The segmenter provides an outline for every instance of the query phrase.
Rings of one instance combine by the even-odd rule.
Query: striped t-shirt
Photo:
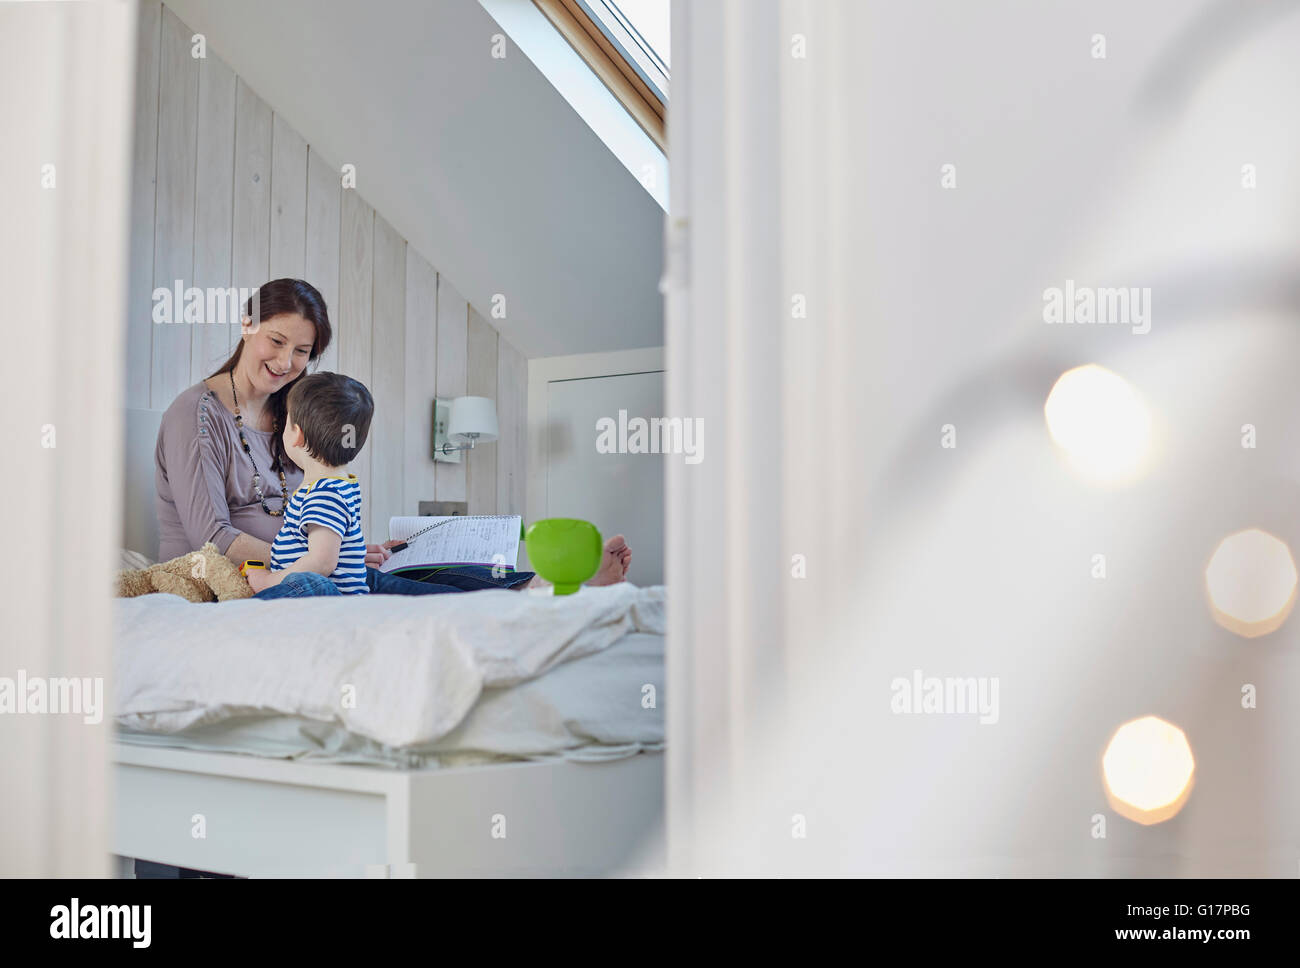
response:
[[[370,591],[366,581],[365,544],[360,522],[361,498],[359,483],[355,475],[349,474],[347,478],[325,477],[297,489],[288,502],[283,523],[272,544],[271,570],[281,570],[293,564],[309,550],[305,525],[320,524],[338,533],[342,539],[337,567],[329,577],[342,594],[365,594]]]

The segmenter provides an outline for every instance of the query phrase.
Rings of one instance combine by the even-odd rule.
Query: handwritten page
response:
[[[390,556],[379,569],[386,573],[407,569],[435,567],[441,565],[471,563],[491,566],[497,564],[515,568],[517,561],[522,518],[518,515],[485,515],[481,516],[419,516],[390,518],[389,533],[391,540],[405,541],[413,535],[407,548]],[[427,528],[422,534],[415,534]]]

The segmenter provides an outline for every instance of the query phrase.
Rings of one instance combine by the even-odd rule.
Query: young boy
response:
[[[289,499],[282,526],[272,544],[270,570],[248,569],[247,579],[255,594],[274,586],[294,572],[313,572],[330,578],[341,594],[369,594],[365,565],[366,548],[360,521],[361,497],[358,479],[349,472],[348,463],[365,443],[373,413],[373,397],[362,383],[340,374],[325,372],[302,377],[287,394],[285,427],[282,438],[287,455],[304,471],[303,483]]]

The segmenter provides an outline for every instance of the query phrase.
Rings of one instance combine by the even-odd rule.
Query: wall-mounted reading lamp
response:
[[[460,452],[474,449],[477,444],[497,441],[499,432],[495,402],[489,398],[473,396],[465,396],[452,399],[436,399],[434,403],[434,422],[433,457],[435,461],[460,463]]]

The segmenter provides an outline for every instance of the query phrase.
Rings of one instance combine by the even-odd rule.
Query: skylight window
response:
[[[670,52],[670,0],[532,0],[661,150],[666,150],[665,117],[668,95]]]
[[[600,27],[607,37],[620,51],[628,62],[654,91],[661,102],[667,103],[670,47],[670,0],[576,0],[579,4]]]

